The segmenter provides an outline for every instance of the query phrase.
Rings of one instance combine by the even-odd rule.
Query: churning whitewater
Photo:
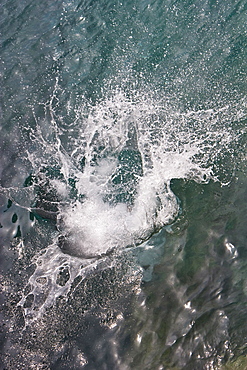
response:
[[[103,261],[114,264],[114,256],[126,248],[135,247],[143,243],[163,227],[172,223],[180,213],[179,200],[171,190],[169,182],[173,179],[190,179],[205,184],[211,179],[218,180],[212,168],[213,163],[220,160],[238,138],[232,131],[230,124],[232,115],[236,119],[236,110],[240,120],[243,114],[238,107],[229,111],[229,107],[223,107],[217,111],[213,110],[181,112],[175,110],[164,98],[158,100],[155,96],[137,94],[130,99],[122,91],[111,92],[107,98],[95,106],[91,106],[84,101],[77,113],[77,120],[67,129],[66,148],[61,139],[63,131],[58,129],[56,112],[53,106],[56,92],[49,103],[46,119],[50,119],[50,124],[43,129],[37,120],[37,125],[31,136],[33,149],[26,152],[33,169],[25,184],[33,193],[33,203],[29,208],[36,216],[48,219],[55,219],[57,231],[52,244],[35,257],[36,270],[27,282],[35,299],[30,307],[25,307],[26,298],[25,294],[18,304],[24,307],[27,317],[39,317],[43,310],[53,304],[58,296],[67,294],[75,277],[84,276]],[[70,276],[62,287],[56,283],[61,268],[67,268]],[[40,299],[46,289],[45,299]],[[108,258],[113,252],[113,259]]]

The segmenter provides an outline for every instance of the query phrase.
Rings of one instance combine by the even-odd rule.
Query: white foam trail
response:
[[[56,123],[57,118],[54,110],[51,114],[55,140],[53,144],[45,141],[41,133],[33,136],[33,143],[36,151],[29,152],[29,158],[36,172],[46,167],[58,166],[62,178],[52,178],[48,181],[60,198],[58,226],[61,239],[49,247],[44,255],[39,256],[36,270],[29,280],[35,300],[29,309],[25,307],[25,295],[19,304],[25,308],[26,315],[37,316],[36,311],[42,311],[54,302],[59,295],[67,295],[74,277],[83,276],[87,269],[92,269],[112,251],[120,251],[127,247],[140,244],[165,225],[173,222],[179,211],[178,201],[170,188],[170,181],[175,178],[190,179],[201,182],[206,182],[213,177],[212,164],[230,144],[233,139],[231,127],[226,124],[233,121],[235,113],[230,107],[225,107],[217,112],[213,110],[182,113],[174,109],[163,99],[158,100],[147,95],[137,95],[129,99],[121,91],[117,91],[94,107],[83,103],[77,113],[75,122],[66,129],[67,142],[62,142],[59,130]],[[56,282],[59,269],[66,265],[71,276],[63,287],[59,286]],[[45,301],[39,302],[39,297],[42,293],[42,288],[46,293]],[[46,282],[43,286],[37,282],[41,278],[45,278]],[[63,253],[58,246],[59,242]]]
[[[101,266],[99,268],[99,263],[96,259],[86,260],[68,256],[61,252],[60,248],[55,243],[46,248],[46,249],[43,253],[36,257],[34,262],[36,265],[35,271],[29,279],[27,286],[30,286],[30,291],[26,294],[23,293],[22,299],[17,304],[23,308],[25,319],[25,324],[28,325],[42,316],[47,308],[53,305],[58,297],[65,296],[69,293],[72,284],[75,278],[79,276],[84,278],[95,269],[98,268],[104,269],[107,265],[108,269],[112,263],[110,262],[104,264],[105,260],[103,258],[100,262]],[[67,279],[63,283],[59,282],[60,272],[66,269],[68,273]],[[26,304],[27,300],[31,298],[31,304]]]

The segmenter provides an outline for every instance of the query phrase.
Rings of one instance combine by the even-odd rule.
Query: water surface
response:
[[[28,369],[218,369],[245,368],[247,348],[246,311],[246,131],[247,1],[113,1],[10,1],[1,2],[1,102],[0,167],[1,323],[1,366],[5,369],[23,368]]]

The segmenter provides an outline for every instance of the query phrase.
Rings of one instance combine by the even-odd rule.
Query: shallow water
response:
[[[19,3],[13,0],[1,3],[1,103],[0,168],[1,322],[1,368],[6,369],[229,369],[240,365],[244,370],[247,351],[246,308],[246,183],[246,113],[247,1],[124,1],[23,1]]]

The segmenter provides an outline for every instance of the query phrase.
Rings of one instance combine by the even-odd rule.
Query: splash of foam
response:
[[[137,94],[129,99],[122,91],[118,91],[94,106],[83,104],[77,111],[75,123],[66,128],[67,142],[62,142],[63,131],[58,127],[55,109],[52,104],[55,94],[48,105],[50,112],[51,122],[54,132],[55,142],[51,144],[45,140],[41,129],[36,131],[40,134],[34,138],[35,142],[46,149],[48,156],[41,159],[36,153],[28,155],[34,166],[39,171],[43,166],[59,168],[60,178],[50,178],[50,184],[56,191],[60,200],[59,228],[63,237],[63,251],[80,256],[87,257],[103,254],[114,248],[122,248],[131,244],[139,244],[165,225],[172,222],[178,213],[177,201],[169,186],[170,180],[174,178],[191,178],[197,181],[204,182],[213,177],[212,164],[219,154],[232,140],[232,131],[223,129],[226,118],[230,121],[228,106],[216,111],[212,110],[182,113],[171,108],[167,102],[145,95]]]
[[[172,222],[177,215],[179,207],[175,196],[170,189],[170,180],[174,178],[191,178],[201,182],[206,182],[212,175],[211,167],[207,163],[209,155],[213,155],[213,150],[220,150],[220,146],[230,140],[230,132],[222,134],[219,125],[219,114],[212,111],[186,114],[175,113],[167,106],[151,99],[150,101],[142,97],[137,97],[137,101],[131,101],[120,92],[92,108],[86,116],[82,113],[77,123],[82,129],[82,137],[74,138],[75,146],[71,153],[71,157],[77,165],[83,161],[83,170],[76,173],[76,188],[83,201],[78,200],[61,209],[60,216],[63,233],[66,240],[66,252],[70,249],[72,254],[87,256],[93,256],[106,253],[115,248],[122,248],[132,244],[139,244],[150,237],[153,233],[165,225]],[[210,116],[210,124],[204,126]],[[218,124],[217,132],[214,130]],[[64,158],[64,164],[68,159]]]
[[[211,110],[195,112],[180,112],[174,109],[164,100],[140,94],[130,98],[119,90],[93,107],[85,103],[77,110],[75,123],[59,128],[59,121],[51,100],[49,107],[53,134],[49,135],[49,141],[45,140],[42,130],[37,130],[38,135],[33,135],[34,152],[29,152],[29,158],[36,173],[42,173],[47,179],[48,186],[55,191],[58,201],[58,230],[60,235],[43,255],[39,256],[36,270],[29,280],[34,302],[30,308],[25,308],[26,296],[19,302],[27,314],[36,315],[52,304],[59,295],[66,296],[75,277],[85,275],[87,271],[91,271],[103,261],[107,264],[111,259],[108,255],[142,243],[163,227],[173,222],[179,211],[178,201],[170,188],[170,181],[175,178],[192,179],[199,182],[205,182],[214,177],[212,170],[213,163],[232,142],[233,132],[227,122],[233,122],[235,112],[227,106],[217,111]],[[56,283],[60,269],[67,269],[69,276],[63,287]],[[39,298],[44,290],[46,298],[39,304]],[[66,131],[66,141],[62,138]]]

